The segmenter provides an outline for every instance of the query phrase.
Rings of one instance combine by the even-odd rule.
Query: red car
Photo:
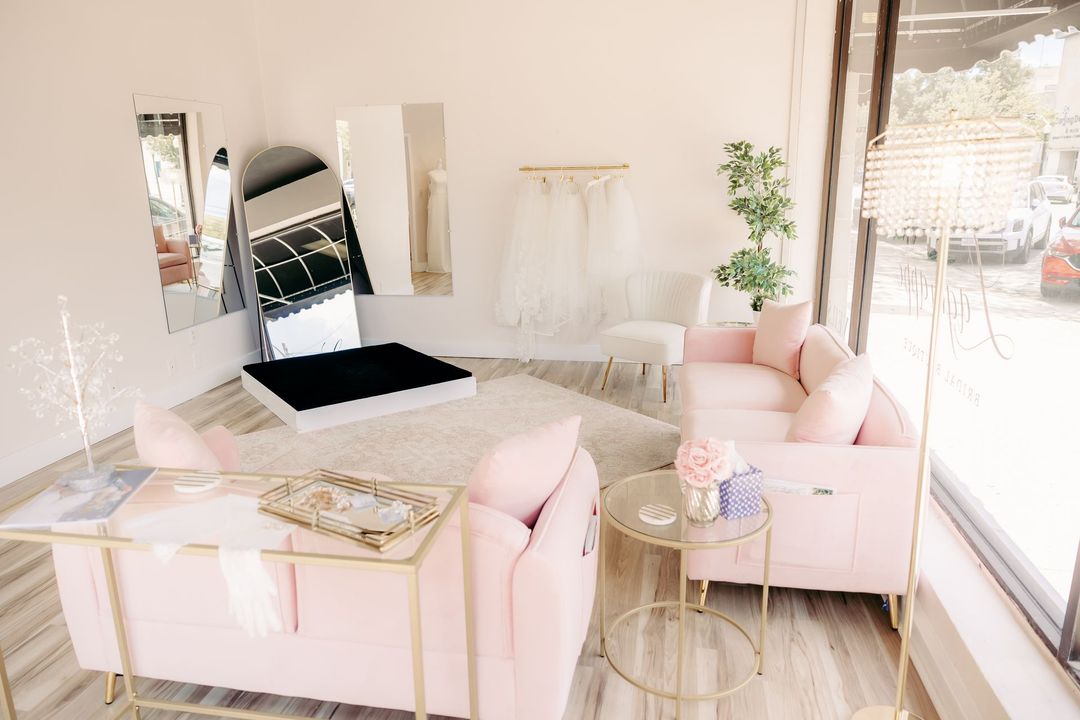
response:
[[[1061,218],[1061,235],[1049,245],[1043,257],[1041,271],[1041,294],[1045,297],[1057,296],[1067,289],[1080,289],[1080,208],[1069,219]]]

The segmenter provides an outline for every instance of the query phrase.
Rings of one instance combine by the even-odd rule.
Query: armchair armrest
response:
[[[570,690],[574,672],[591,616],[596,584],[597,553],[595,549],[586,555],[584,547],[590,519],[598,511],[599,483],[595,465],[587,452],[579,448],[566,476],[547,501],[532,532],[529,544],[518,561],[513,578],[513,612],[517,718],[521,720],[557,720],[562,717]]]
[[[756,336],[756,327],[702,327],[688,327],[684,337],[684,354],[683,363],[704,362],[752,363],[754,340]]]
[[[168,251],[168,252],[183,255],[188,260],[190,260],[190,247],[186,240],[178,239],[165,240],[165,245]]]

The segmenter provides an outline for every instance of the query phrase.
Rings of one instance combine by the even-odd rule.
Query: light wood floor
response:
[[[776,588],[772,591],[764,675],[733,696],[712,702],[686,703],[683,717],[696,719],[847,720],[854,711],[868,704],[891,704],[900,639],[889,627],[877,596],[812,592]],[[99,720],[108,716],[102,701],[103,675],[80,670],[74,658],[58,600],[48,547],[0,542],[0,641],[13,681],[20,720]],[[480,381],[522,372],[665,421],[677,423],[680,410],[676,371],[670,403],[661,404],[659,368],[642,377],[640,365],[616,364],[606,391],[600,392],[602,363],[538,361],[523,365],[511,360],[453,359],[455,363],[472,370]],[[644,695],[620,678],[600,655],[596,613],[574,679],[566,719],[650,720],[673,717],[673,705]],[[677,598],[677,558],[672,554],[611,533],[608,539],[609,613],[658,598]],[[145,691],[185,700],[343,720],[404,720],[412,714],[145,680]],[[618,658],[660,682],[673,683],[676,623],[672,614],[657,610],[626,626],[608,645]],[[751,657],[731,631],[703,625],[701,616],[691,614],[688,626],[689,691],[707,691],[717,678],[732,677],[749,667]],[[239,434],[282,424],[240,388],[238,379],[180,405],[177,412],[200,429],[222,422]],[[755,626],[759,587],[712,585],[708,604],[729,613],[749,628]],[[0,490],[0,506],[38,492],[62,471],[79,465],[74,455]],[[134,457],[132,434],[127,430],[95,445],[100,460]],[[927,720],[938,719],[913,669],[907,707]],[[143,711],[146,720],[191,716]]]
[[[415,295],[438,296],[445,296],[452,295],[452,273],[413,272],[411,277]]]

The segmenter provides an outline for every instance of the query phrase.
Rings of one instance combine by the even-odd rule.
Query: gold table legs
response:
[[[104,702],[108,705],[112,704],[115,700],[117,674],[113,672],[109,672],[106,674],[105,687],[105,695]]]
[[[4,664],[2,647],[0,647],[0,695],[2,695],[2,707],[4,714],[4,720],[17,720],[10,681]]]
[[[675,701],[675,720],[682,720],[682,702],[710,700],[733,694],[750,683],[753,678],[764,673],[764,661],[766,638],[769,589],[769,568],[771,560],[771,526],[765,533],[765,554],[758,634],[756,640],[734,618],[704,605],[709,581],[702,581],[697,604],[687,603],[687,548],[679,548],[679,600],[653,602],[625,611],[609,624],[607,620],[606,593],[606,525],[602,520],[599,547],[600,654],[607,659],[613,670],[627,681],[644,692]],[[711,615],[729,624],[743,636],[754,652],[754,663],[750,672],[731,687],[709,693],[685,694],[683,690],[684,667],[686,650],[685,626],[686,614],[690,610]],[[676,608],[678,623],[676,670],[676,686],[674,692],[651,686],[634,677],[606,652],[609,629],[613,629],[637,614],[663,608]]]

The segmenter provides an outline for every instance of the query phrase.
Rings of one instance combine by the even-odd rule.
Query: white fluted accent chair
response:
[[[642,373],[646,374],[649,364],[662,366],[663,402],[667,402],[668,370],[672,364],[682,364],[684,335],[687,328],[703,323],[706,318],[712,282],[709,278],[693,274],[677,272],[645,272],[631,275],[626,280],[626,290],[629,320],[602,331],[600,339],[601,351],[609,357],[601,389],[605,387],[615,358],[642,363]]]

